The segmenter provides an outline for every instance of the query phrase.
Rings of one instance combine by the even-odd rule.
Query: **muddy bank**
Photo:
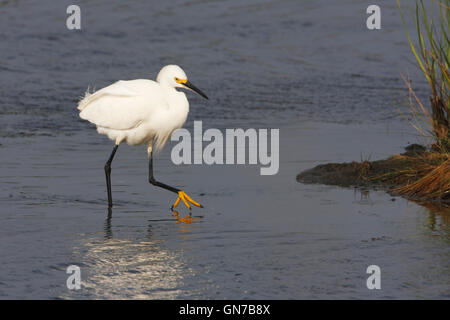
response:
[[[314,183],[347,187],[358,187],[372,189],[383,189],[394,195],[401,195],[416,201],[438,201],[446,204],[450,203],[450,159],[448,154],[443,154],[427,151],[425,147],[415,144],[405,147],[406,152],[383,160],[345,163],[332,163],[320,165],[308,170],[304,171],[297,175],[297,181],[303,183],[314,184]]]

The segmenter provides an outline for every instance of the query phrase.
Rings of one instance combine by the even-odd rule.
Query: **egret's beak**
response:
[[[188,88],[192,90],[206,99],[209,99],[203,92],[191,83],[189,82],[191,81],[187,81],[184,83],[181,84]]]

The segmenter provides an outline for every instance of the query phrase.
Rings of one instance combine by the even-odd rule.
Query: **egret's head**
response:
[[[161,84],[167,85],[174,88],[186,88],[191,90],[197,93],[208,100],[208,98],[201,90],[196,87],[189,81],[185,73],[179,66],[175,65],[168,65],[163,67],[159,73],[157,77],[157,82]]]

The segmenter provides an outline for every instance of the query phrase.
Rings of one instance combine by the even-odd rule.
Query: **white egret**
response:
[[[149,161],[149,182],[153,185],[163,188],[178,194],[178,197],[171,209],[176,207],[181,199],[190,210],[191,208],[189,202],[198,207],[203,207],[193,200],[183,191],[160,182],[156,181],[153,175],[153,152],[161,149],[170,137],[173,131],[182,127],[186,120],[189,110],[189,104],[184,92],[179,91],[175,88],[187,88],[208,99],[205,94],[188,81],[186,74],[179,66],[169,65],[162,68],[157,77],[156,81],[141,79],[125,81],[118,81],[113,84],[91,94],[87,92],[84,98],[79,102],[78,107],[80,117],[96,125],[98,133],[103,134],[115,142],[112,152],[104,167],[105,170],[109,208],[112,208],[111,179],[111,164],[118,147],[124,141],[130,145],[140,145],[147,144],[147,149]]]

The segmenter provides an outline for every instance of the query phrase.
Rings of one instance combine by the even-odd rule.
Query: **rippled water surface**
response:
[[[82,11],[82,31],[68,31],[65,26],[67,1],[0,1],[0,256],[0,298],[59,298],[78,299],[137,298],[153,299],[330,298],[449,298],[449,212],[435,208],[431,210],[380,191],[364,191],[319,185],[300,185],[295,178],[300,171],[321,163],[383,158],[402,151],[408,143],[424,142],[398,111],[406,93],[399,72],[409,73],[420,96],[426,97],[426,86],[414,65],[394,2],[381,0],[383,28],[377,32],[365,29],[366,5],[358,1],[203,1],[140,1],[78,1]],[[156,177],[169,184],[180,186],[206,207],[189,212],[183,208],[176,215],[169,210],[175,195],[147,184],[146,148],[121,145],[113,164],[113,196],[116,205],[110,214],[107,209],[103,167],[113,144],[77,115],[75,105],[88,86],[100,88],[118,79],[155,78],[161,66],[172,62],[181,65],[194,83],[211,97],[208,101],[188,93],[192,107],[185,127],[191,130],[194,120],[202,120],[204,128],[280,128],[280,172],[274,176],[260,176],[258,165],[187,165],[175,166],[170,160],[171,143],[155,160]],[[81,267],[82,287],[78,292],[66,289],[66,268],[73,264]],[[382,290],[366,289],[366,268],[374,263],[382,270]]]

